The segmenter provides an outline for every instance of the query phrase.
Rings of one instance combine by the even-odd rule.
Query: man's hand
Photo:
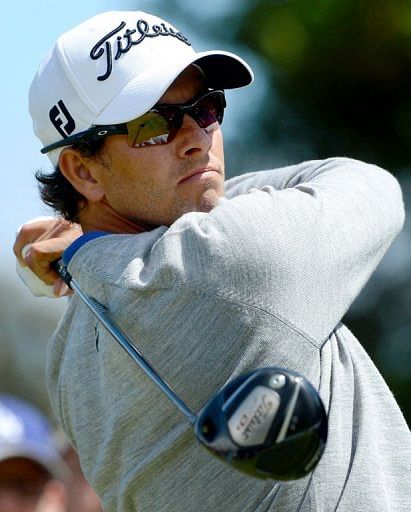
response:
[[[40,220],[35,219],[23,225],[17,234],[13,250],[21,267],[28,267],[41,281],[47,285],[52,286],[52,294],[57,297],[70,294],[69,289],[51,266],[52,262],[60,258],[64,250],[76,239],[82,234],[81,226],[61,219],[49,218]],[[30,289],[34,293],[26,279],[20,274],[23,279]]]

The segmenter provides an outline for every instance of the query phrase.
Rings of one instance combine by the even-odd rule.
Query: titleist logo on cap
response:
[[[149,25],[151,24],[143,19],[139,19],[136,24],[136,28],[131,29],[127,28],[123,34],[117,36],[115,45],[116,49],[114,56],[114,60],[118,60],[122,54],[126,53],[134,46],[141,44],[147,38],[152,38],[162,36],[173,36],[191,47],[191,43],[188,40],[181,32],[177,32],[171,26],[167,26],[165,23]],[[108,33],[99,40],[91,50],[90,57],[94,60],[99,59],[105,55],[107,65],[105,73],[97,77],[97,80],[102,81],[106,80],[111,74],[113,66],[113,48],[110,39],[121,31],[126,26],[126,22],[122,21],[119,26]]]

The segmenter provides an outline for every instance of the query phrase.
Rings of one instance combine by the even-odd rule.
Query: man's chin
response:
[[[223,192],[219,190],[211,189],[205,191],[202,196],[198,207],[198,211],[205,213],[209,213],[217,204],[221,197],[223,197]]]
[[[217,206],[218,202],[224,195],[223,191],[216,189],[212,189],[210,188],[202,193],[200,197],[198,197],[191,201],[187,200],[181,203],[179,208],[175,211],[175,215],[173,215],[165,225],[171,225],[181,217],[186,214],[195,212],[208,213]]]

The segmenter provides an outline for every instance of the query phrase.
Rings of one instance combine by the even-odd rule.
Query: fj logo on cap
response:
[[[69,136],[73,132],[75,128],[75,122],[73,118],[70,114],[67,108],[62,100],[59,100],[57,104],[53,106],[49,112],[49,118],[53,125],[62,137],[65,138]]]
[[[114,56],[114,60],[118,60],[121,56],[129,51],[131,47],[141,44],[147,37],[152,38],[160,36],[173,36],[189,46],[191,45],[187,38],[180,33],[182,32],[177,32],[170,26],[166,26],[165,23],[150,25],[145,19],[137,20],[136,29],[127,29],[122,36],[118,35],[116,39],[116,51]],[[95,44],[90,53],[91,59],[96,60],[105,55],[107,67],[105,73],[97,77],[97,80],[104,81],[111,75],[113,63],[113,52],[112,43],[108,40],[120,32],[127,24],[123,21],[119,26],[107,34]]]

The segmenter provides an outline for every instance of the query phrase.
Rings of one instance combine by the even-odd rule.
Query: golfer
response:
[[[301,372],[320,392],[330,421],[327,448],[315,471],[305,478],[285,485],[249,477],[215,459],[197,444],[189,423],[112,339],[74,295],[48,347],[47,382],[54,411],[79,454],[84,473],[109,512],[251,512],[282,511],[397,512],[410,510],[410,434],[395,399],[363,348],[341,320],[403,225],[404,213],[400,188],[393,176],[378,167],[345,158],[311,161],[275,170],[248,173],[225,181],[222,124],[226,104],[225,89],[247,86],[254,76],[244,60],[225,51],[195,52],[186,36],[170,23],[143,12],[105,12],[90,19],[62,35],[41,64],[30,89],[30,109],[35,131],[54,167],[53,173],[37,173],[43,199],[64,220],[41,221],[23,227],[14,247],[18,259],[49,286],[57,281],[50,264],[64,250],[64,262],[84,292],[100,301],[183,400],[196,411],[228,381],[246,371],[273,364]],[[241,124],[241,141],[251,152],[261,150],[249,143],[250,124]],[[20,251],[30,243],[24,258]]]

